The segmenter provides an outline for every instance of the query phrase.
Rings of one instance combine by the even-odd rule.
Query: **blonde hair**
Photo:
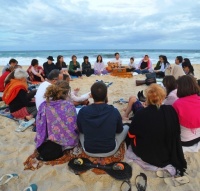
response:
[[[59,80],[61,81],[58,81],[54,84],[49,86],[46,91],[44,95],[44,98],[46,98],[46,101],[49,102],[51,100],[55,101],[56,100],[66,100],[70,92],[70,89],[69,82],[63,80]]]
[[[159,107],[163,104],[162,103],[166,96],[166,92],[160,85],[156,84],[151,84],[145,91],[147,105],[157,105],[155,106]]]

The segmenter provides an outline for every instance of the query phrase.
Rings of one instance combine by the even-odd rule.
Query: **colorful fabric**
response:
[[[42,67],[40,66],[39,65],[36,71],[35,68],[34,69],[32,65],[28,67],[30,68],[27,69],[27,72],[31,81],[37,81],[37,79],[35,79],[34,75],[35,75],[32,71],[32,69],[35,70],[36,73],[39,73],[39,71],[42,71],[41,75],[44,75],[44,71]]]
[[[126,149],[125,143],[122,143],[119,148],[117,152],[113,155],[109,157],[101,158],[103,157],[90,157],[87,155],[85,153],[80,144],[79,144],[75,147],[73,149],[64,151],[64,153],[63,157],[60,158],[53,161],[43,162],[44,161],[39,161],[36,159],[38,155],[38,153],[36,149],[33,154],[29,156],[25,162],[24,161],[24,166],[25,166],[24,170],[33,170],[33,171],[40,168],[45,164],[46,165],[52,165],[52,166],[66,163],[67,162],[74,158],[87,158],[92,162],[97,164],[98,163],[102,165],[111,164],[109,163],[115,162],[119,162],[123,160],[124,158],[125,153]],[[106,172],[102,170],[93,168],[92,171],[97,174],[105,174]]]
[[[149,60],[151,59],[148,59],[147,64],[147,68],[150,69],[151,69],[152,65],[151,61]],[[139,64],[139,67],[137,68],[140,68],[142,63],[146,60],[142,59]]]
[[[50,101],[48,104],[46,101],[42,103],[39,107],[39,108],[36,119],[36,126],[37,132],[35,140],[36,144],[36,148],[37,148],[47,139],[46,135],[48,134],[48,140],[50,140],[62,146],[64,147],[62,148],[69,147],[73,147],[77,145],[78,143],[78,133],[76,121],[77,120],[77,116],[75,107],[72,102],[65,100],[58,100],[56,101]],[[48,133],[45,131],[48,130]]]
[[[4,102],[8,105],[9,105],[9,103],[13,101],[19,92],[20,90],[24,90],[27,91],[28,87],[27,83],[24,81],[17,79],[11,79],[10,83],[5,87],[4,93],[2,98]]]
[[[24,119],[25,117],[30,115],[27,110],[26,107],[24,107],[19,110],[11,113],[15,118],[20,119]]]
[[[6,78],[10,73],[10,71],[5,71],[0,78],[0,92],[3,92],[5,88],[4,83],[4,82]]]
[[[132,106],[132,110],[134,114],[141,109],[145,108],[144,107],[140,101],[136,101]]]
[[[179,121],[180,125],[190,129],[200,128],[200,119],[199,115],[200,111],[200,95],[199,97],[196,93],[195,95],[187,96],[188,97],[179,98],[173,105],[173,106],[177,113],[179,118]]]

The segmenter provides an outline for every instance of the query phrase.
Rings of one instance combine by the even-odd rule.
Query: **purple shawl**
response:
[[[50,101],[48,104],[46,101],[41,104],[38,110],[37,116],[36,119],[36,131],[37,131],[35,139],[36,144],[36,148],[38,148],[45,140],[46,142],[46,129],[49,129],[48,130],[48,140],[50,140],[57,143],[64,147],[75,147],[78,143],[78,133],[76,121],[77,120],[77,116],[75,107],[72,102],[65,100],[59,100],[55,101]],[[46,127],[47,124],[47,128]]]

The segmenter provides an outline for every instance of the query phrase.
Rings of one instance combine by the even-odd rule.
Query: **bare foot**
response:
[[[31,120],[33,117],[34,116],[30,115],[25,117],[27,120]]]
[[[123,108],[122,111],[126,112],[126,109],[128,108]]]
[[[128,121],[130,119],[126,116],[122,116],[122,120],[124,121]]]

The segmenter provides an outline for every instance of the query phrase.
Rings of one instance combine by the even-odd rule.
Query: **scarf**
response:
[[[13,101],[19,92],[20,90],[24,90],[27,91],[28,87],[27,83],[21,80],[17,79],[11,79],[10,83],[6,85],[3,96],[2,98],[4,102],[8,105]]]

